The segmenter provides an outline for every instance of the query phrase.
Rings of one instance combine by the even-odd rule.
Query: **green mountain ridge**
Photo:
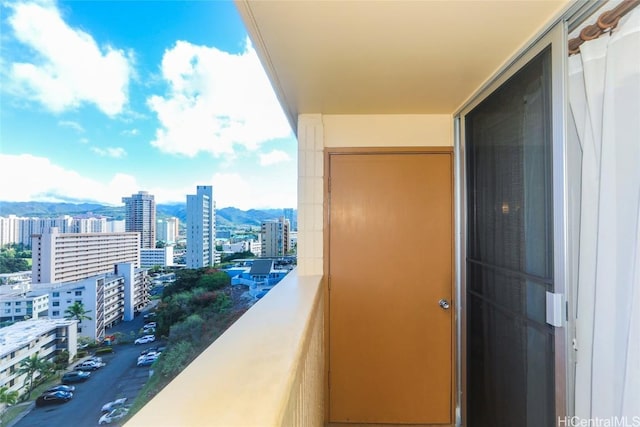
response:
[[[21,217],[56,217],[64,215],[76,216],[90,214],[103,216],[115,219],[124,219],[124,206],[110,206],[93,203],[82,203],[78,204],[70,203],[40,202],[8,202],[0,201],[0,216],[15,215]],[[250,209],[245,211],[234,207],[227,207],[220,209],[216,209],[217,228],[226,228],[236,226],[259,226],[263,220],[276,219],[284,215],[284,209]],[[158,220],[170,217],[177,217],[182,223],[186,222],[186,204],[182,203],[156,205],[156,213]],[[298,211],[294,209],[294,216]]]

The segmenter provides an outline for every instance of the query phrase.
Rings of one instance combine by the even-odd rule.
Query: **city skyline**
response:
[[[232,206],[241,209],[297,206],[297,144],[232,2],[88,2],[12,1],[1,5],[3,31],[0,52],[0,73],[3,79],[0,113],[0,181],[17,183],[0,187],[0,201],[91,202],[119,206],[123,196],[143,190],[155,195],[158,203],[181,203],[196,185],[213,185],[219,209]]]

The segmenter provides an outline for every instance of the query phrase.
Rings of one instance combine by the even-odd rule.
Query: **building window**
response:
[[[21,302],[20,301],[16,301],[15,304],[16,306],[20,306],[21,304]]]
[[[52,314],[52,316],[59,316],[60,312],[58,311],[53,311]]]
[[[11,306],[11,303],[9,302],[5,302],[5,306]]]
[[[82,295],[82,291],[75,291],[75,296],[80,296]]]
[[[17,312],[15,313],[20,313],[21,311],[20,307],[19,309],[18,307],[15,311]]]
[[[10,314],[11,313],[11,309],[5,309],[5,314]]]
[[[52,304],[52,306],[57,307],[61,304],[60,303],[59,301],[54,301]]]
[[[54,297],[59,297],[60,295],[60,293],[58,292],[53,292],[52,295]]]

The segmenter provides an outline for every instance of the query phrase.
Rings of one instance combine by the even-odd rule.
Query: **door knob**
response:
[[[450,305],[450,303],[445,299],[441,299],[439,302],[439,306],[443,309],[445,310],[449,309]]]

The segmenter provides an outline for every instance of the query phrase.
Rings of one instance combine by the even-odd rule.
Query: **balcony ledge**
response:
[[[300,419],[300,412],[304,412],[305,425],[321,425],[323,412],[322,393],[322,373],[323,365],[322,322],[323,304],[321,276],[298,276],[296,268],[239,319],[127,423],[127,427],[145,426],[272,426],[288,424],[292,417]],[[317,377],[311,383],[308,377]],[[300,397],[301,393],[312,398]],[[303,401],[305,408],[298,408]]]

